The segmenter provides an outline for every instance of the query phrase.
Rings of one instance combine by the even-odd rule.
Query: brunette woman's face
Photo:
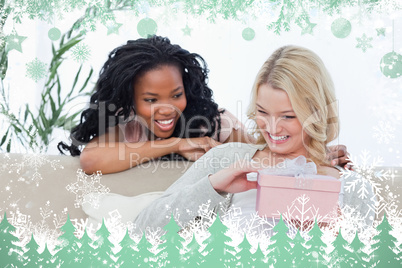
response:
[[[181,71],[176,66],[168,65],[163,65],[147,72],[137,79],[134,84],[134,102],[136,113],[141,119],[145,121],[150,131],[158,138],[167,138],[171,137],[182,112],[186,107],[187,103]]]

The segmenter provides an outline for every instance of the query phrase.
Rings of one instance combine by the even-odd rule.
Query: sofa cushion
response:
[[[88,217],[88,224],[93,226],[97,229],[99,228],[104,218],[105,219],[115,219],[119,220],[122,224],[132,223],[138,214],[153,201],[158,198],[163,194],[163,191],[153,192],[145,193],[135,196],[130,197],[117,194],[113,193],[103,194],[99,196],[99,202],[95,207],[89,203],[82,204],[82,208]]]

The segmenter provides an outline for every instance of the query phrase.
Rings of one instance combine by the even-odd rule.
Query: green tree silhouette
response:
[[[80,267],[92,267],[94,258],[95,250],[91,245],[93,242],[91,238],[89,236],[85,227],[84,232],[84,233],[80,239],[80,241],[79,239],[81,245],[77,252],[80,260]]]
[[[253,265],[252,267],[258,268],[262,267],[266,267],[268,266],[266,261],[266,257],[262,251],[260,247],[260,243],[259,245],[258,243],[256,251],[253,253],[252,257],[254,261],[252,265]]]
[[[283,220],[281,215],[278,223],[274,227],[273,229],[276,233],[269,239],[274,242],[268,246],[269,252],[267,256],[269,265],[273,264],[275,268],[276,267],[290,267],[292,260],[290,253],[292,240],[287,234],[289,228],[288,228]]]
[[[292,241],[294,245],[292,249],[290,251],[292,258],[292,263],[297,267],[308,267],[309,263],[306,256],[307,252],[308,251],[304,245],[305,244],[305,240],[301,235],[299,230],[297,230],[297,232],[293,240]]]
[[[130,236],[130,235],[127,228],[126,230],[126,234],[125,235],[119,244],[122,247],[120,251],[115,255],[117,258],[116,265],[121,268],[129,267],[133,267],[135,256],[138,252],[135,248],[136,244],[135,242]]]
[[[347,268],[352,266],[352,253],[349,249],[348,251],[349,245],[349,243],[343,237],[341,233],[341,229],[339,229],[338,235],[332,243],[334,247],[334,248],[329,254],[330,259],[328,264],[332,267],[339,267],[343,268],[343,267]]]
[[[399,259],[401,266],[402,264],[402,242],[399,246],[398,251],[399,249],[398,257],[398,261]]]
[[[308,252],[306,257],[309,264],[309,266],[316,267],[327,267],[327,262],[324,257],[326,255],[325,251],[326,245],[322,240],[321,238],[322,236],[322,232],[319,227],[316,220],[315,219],[315,223],[312,229],[308,233],[311,238],[305,243],[306,248],[308,248]]]
[[[25,245],[25,247],[27,250],[24,254],[24,266],[33,267],[38,267],[40,262],[40,255],[37,250],[38,250],[39,246],[35,240],[33,235],[32,233],[30,241]]]
[[[93,245],[95,246],[96,250],[94,255],[93,264],[94,267],[114,267],[115,263],[113,259],[112,260],[113,255],[113,251],[111,250],[115,247],[114,246],[109,240],[110,233],[107,228],[105,224],[103,218],[101,226],[95,234],[97,238],[94,240]]]
[[[53,265],[53,256],[49,251],[47,245],[47,243],[45,243],[45,247],[41,254],[40,255],[39,265],[38,267],[42,268],[46,268],[55,267],[55,265]]]
[[[182,229],[177,225],[172,213],[169,223],[162,228],[167,232],[160,238],[166,241],[158,246],[158,250],[160,250],[157,255],[158,261],[159,264],[163,264],[167,267],[184,267],[184,260],[180,251],[184,251],[183,243],[185,242],[185,239],[181,237],[178,233]]]
[[[382,221],[376,228],[379,233],[373,237],[373,241],[378,241],[371,245],[372,250],[371,255],[371,265],[374,265],[376,267],[400,267],[401,263],[398,259],[398,249],[396,245],[397,239],[389,233],[394,229],[389,223],[385,214]]]
[[[362,251],[365,246],[366,245],[362,242],[361,242],[358,236],[358,233],[356,232],[355,236],[351,244],[350,245],[350,249],[351,247],[353,253],[350,257],[350,262],[354,268],[368,267],[369,255]]]
[[[185,253],[183,257],[185,261],[186,267],[198,267],[202,264],[204,260],[204,256],[201,254],[200,250],[201,246],[200,245],[197,241],[194,234],[193,235],[192,240],[188,243],[186,247],[187,251]]]
[[[151,243],[146,239],[145,232],[144,232],[142,237],[138,243],[137,245],[138,251],[137,255],[135,256],[134,265],[133,267],[154,267],[155,261],[154,263],[154,259],[155,255],[149,250],[153,247]]]
[[[63,231],[62,235],[58,237],[58,240],[62,242],[54,249],[59,251],[54,255],[55,259],[55,263],[63,266],[61,267],[70,267],[75,268],[79,262],[79,257],[77,251],[79,248],[78,244],[79,240],[73,233],[77,230],[71,222],[69,216],[68,216],[65,224],[61,227],[61,231]]]
[[[15,243],[20,242],[18,238],[12,234],[16,232],[16,228],[9,223],[7,219],[6,213],[4,213],[4,217],[0,223],[0,267],[18,267],[22,266],[23,260],[23,256],[22,258],[23,251],[21,247],[16,245]]]
[[[237,260],[234,255],[235,251],[234,247],[226,244],[232,242],[232,239],[226,235],[228,228],[223,224],[219,218],[219,214],[218,213],[213,223],[208,229],[210,236],[203,242],[206,246],[203,251],[205,255],[205,262],[200,266],[205,267],[216,267],[217,263],[222,267],[229,267],[234,266]]]
[[[236,254],[237,255],[239,259],[239,263],[238,266],[246,268],[251,267],[254,262],[254,259],[252,258],[253,254],[252,255],[251,250],[252,246],[247,239],[246,234],[245,232],[244,235],[242,242],[236,247],[239,249]]]

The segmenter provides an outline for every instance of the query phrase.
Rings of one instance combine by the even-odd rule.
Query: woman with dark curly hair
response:
[[[82,112],[80,123],[72,129],[70,137],[72,141],[71,146],[60,141],[58,148],[61,152],[68,151],[74,156],[80,155],[80,163],[85,172],[90,173],[100,170],[104,174],[125,170],[150,160],[174,153],[190,160],[196,160],[211,148],[219,144],[232,141],[245,142],[253,142],[252,137],[247,135],[242,125],[231,113],[219,108],[212,98],[213,94],[206,82],[208,69],[204,60],[200,55],[190,52],[177,45],[171,44],[169,39],[158,36],[153,36],[148,38],[135,40],[114,49],[102,68],[93,94],[90,99],[90,106]],[[80,147],[87,144],[81,153]]]

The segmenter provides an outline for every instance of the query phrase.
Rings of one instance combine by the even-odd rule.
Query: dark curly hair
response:
[[[181,121],[176,126],[172,136],[186,138],[205,136],[212,136],[216,131],[220,132],[220,112],[218,106],[213,99],[213,92],[207,85],[207,75],[208,71],[206,62],[201,56],[195,53],[191,53],[178,45],[172,44],[168,38],[157,36],[128,41],[125,45],[115,48],[109,55],[108,59],[102,67],[95,88],[95,93],[90,97],[90,107],[82,112],[79,124],[71,130],[70,138],[72,142],[70,146],[61,141],[57,146],[60,152],[69,151],[72,156],[80,155],[81,152],[79,146],[86,144],[95,137],[105,134],[108,128],[119,124],[121,118],[127,119],[132,111],[136,114],[133,102],[133,86],[137,78],[149,71],[164,65],[172,65],[178,67],[181,72],[187,101],[187,105],[181,116]],[[182,128],[199,129],[203,126],[208,129],[206,133],[190,131],[186,131]]]

